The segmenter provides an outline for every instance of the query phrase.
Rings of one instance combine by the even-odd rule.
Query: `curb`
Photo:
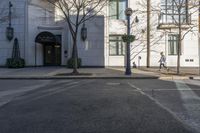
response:
[[[199,80],[200,78],[200,77],[186,76],[160,76],[159,79],[162,80],[190,80],[188,79],[193,80]]]
[[[144,76],[123,76],[125,75],[117,76],[118,75],[114,76],[98,76],[94,75],[92,76],[0,76],[0,80],[57,80],[61,79],[59,80],[66,79],[151,79],[168,80],[190,80],[188,79],[193,80],[200,80],[200,76],[172,76],[160,75],[150,76],[152,75]]]
[[[122,76],[106,76],[108,77],[102,76],[52,76],[36,77],[37,76],[31,77],[32,76],[25,77],[19,76],[21,77],[16,76],[12,76],[10,77],[0,77],[0,80],[55,80],[70,79],[159,79],[159,77],[152,76],[144,77],[135,77],[131,76],[129,77],[127,76],[128,77]]]
[[[158,78],[161,80],[179,80],[190,79],[190,77],[180,76],[162,76]]]
[[[193,77],[188,77],[191,79],[196,80],[200,80],[200,76],[197,76]]]

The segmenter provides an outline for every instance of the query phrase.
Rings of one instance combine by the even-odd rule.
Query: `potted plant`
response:
[[[126,34],[122,36],[122,38],[123,42],[130,43],[134,41],[135,41],[135,36],[133,35],[126,35]]]
[[[74,60],[75,59],[71,58],[67,61],[67,67],[69,68],[73,68],[74,66]],[[78,64],[78,68],[80,68],[82,63],[81,57],[80,59],[79,57],[77,61],[79,62],[77,62]]]
[[[6,66],[9,68],[21,68],[25,67],[25,60],[24,59],[20,57],[20,52],[18,40],[19,39],[15,38],[13,47],[12,56],[12,57],[7,59],[6,62]]]

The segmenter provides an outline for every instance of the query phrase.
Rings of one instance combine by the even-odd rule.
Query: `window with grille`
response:
[[[188,12],[188,0],[161,0],[161,12],[160,21],[163,23],[167,23],[171,24],[170,23],[174,24],[175,23],[179,23],[179,15],[180,17],[180,23],[189,23],[189,18],[190,20]]]
[[[127,0],[110,0],[109,9],[109,15],[111,19],[126,19],[125,13],[124,13],[126,8]]]
[[[168,38],[168,54],[171,55],[177,55],[178,53],[178,35],[176,34],[174,35],[169,35]]]
[[[118,35],[110,35],[109,40],[109,55],[112,56],[121,56],[125,55],[125,44],[123,43],[122,36]]]

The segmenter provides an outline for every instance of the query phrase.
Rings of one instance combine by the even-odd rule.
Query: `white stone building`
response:
[[[129,4],[126,0],[110,0],[110,4],[106,7],[104,9],[105,14],[102,14],[86,22],[86,26],[88,30],[88,36],[86,41],[82,41],[80,35],[78,39],[78,46],[79,56],[82,60],[82,65],[85,66],[101,67],[110,66],[125,66],[125,45],[122,41],[121,36],[126,33],[126,19],[124,12],[128,4],[134,11],[132,18],[132,34],[136,35],[136,41],[131,44],[131,61],[136,63],[139,66],[146,66],[146,39],[147,41],[146,32],[146,13],[146,0],[129,0]],[[67,25],[65,21],[57,17],[58,12],[49,4],[40,0],[9,0],[13,3],[12,12],[12,26],[14,29],[14,38],[18,38],[20,47],[21,57],[25,59],[26,63],[26,66],[34,66],[65,65],[67,61],[70,57],[72,52],[72,39]],[[173,7],[169,0],[151,0],[152,7],[151,18],[151,55],[150,60],[151,58],[150,66],[158,66],[158,61],[160,57],[160,52],[164,52],[167,58],[167,66],[176,66],[177,62],[177,37],[178,31],[172,23],[172,12],[176,18],[177,16]],[[185,8],[182,15],[182,20],[188,23],[183,26],[183,36],[185,31],[187,33],[182,41],[181,56],[181,67],[196,67],[199,65],[198,30],[198,12],[195,7],[191,10]],[[13,44],[13,40],[9,41],[6,37],[6,27],[8,27],[8,0],[1,0],[0,7],[0,66],[5,66],[6,59],[11,57]],[[136,16],[138,17],[139,21],[137,24],[135,20]],[[187,32],[189,28],[191,32]],[[165,9],[171,9],[168,11]]]

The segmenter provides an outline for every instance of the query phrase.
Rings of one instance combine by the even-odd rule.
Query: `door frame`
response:
[[[44,44],[43,47],[43,65],[46,66],[61,66],[62,62],[62,45],[60,44],[55,44],[58,45],[60,46],[60,63],[58,64],[57,65],[54,56],[55,58],[55,45],[52,45],[52,43],[46,43],[48,44]],[[46,52],[46,46],[51,46],[52,47],[52,51],[51,58],[52,64],[49,64],[45,63],[46,58],[46,54],[47,50]]]

